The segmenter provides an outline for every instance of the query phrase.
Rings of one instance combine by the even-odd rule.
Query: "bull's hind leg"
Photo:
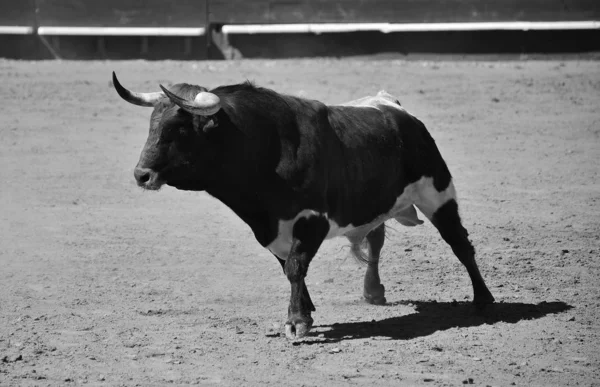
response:
[[[435,211],[431,220],[440,233],[442,237],[451,247],[454,253],[466,268],[471,279],[474,293],[473,303],[480,308],[486,305],[494,302],[494,298],[488,289],[481,275],[475,260],[475,250],[468,238],[468,231],[462,226],[458,210],[458,206],[455,199],[451,199],[445,203]]]
[[[378,269],[380,254],[385,238],[385,224],[383,223],[368,233],[366,237],[369,249],[367,268],[364,279],[364,288],[363,295],[366,301],[369,303],[377,305],[382,305],[386,303],[385,293],[385,289],[380,280]]]
[[[439,192],[434,188],[432,184],[424,188],[420,193],[419,203],[416,203],[419,208],[430,220],[438,230],[444,240],[448,243],[459,260],[466,268],[472,282],[474,294],[473,303],[479,308],[494,302],[494,298],[488,289],[481,275],[475,260],[475,250],[468,238],[468,232],[462,225],[455,196],[455,191],[451,182],[449,186],[444,192]]]

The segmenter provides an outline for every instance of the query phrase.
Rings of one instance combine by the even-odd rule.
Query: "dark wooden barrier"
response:
[[[38,12],[38,22],[40,26],[98,27],[203,27],[206,19],[206,0],[178,0],[174,1],[154,0],[37,0]]]
[[[450,31],[514,30],[587,30],[600,31],[600,0],[300,0],[18,0],[0,0],[0,34],[10,41],[10,56],[25,57],[20,53],[29,46],[41,45],[56,58],[61,57],[69,58],[84,57],[121,58],[122,53],[136,57],[151,58],[154,52],[167,52],[177,58],[212,57],[211,49],[218,48],[219,56],[235,45],[229,45],[228,34],[238,34],[235,44],[259,47],[273,45],[273,39],[280,39],[282,47],[289,47],[291,38],[280,36],[282,31],[295,32],[295,42],[314,38],[314,33],[361,30],[360,34],[381,42],[381,32]],[[250,36],[255,33],[261,34],[262,25],[267,25],[273,35],[268,39]],[[340,40],[332,46],[347,44],[341,34],[326,34],[328,39]],[[15,35],[30,35],[37,45],[26,42]],[[312,23],[321,25],[320,29],[307,25]],[[282,28],[272,24],[289,24]],[[365,23],[358,29],[356,23]],[[6,52],[6,46],[0,53]]]
[[[19,1],[11,0],[0,0],[0,26],[26,26],[33,27],[35,24],[35,0],[23,0]]]
[[[49,27],[170,27],[205,27],[206,21],[216,24],[277,24],[300,23],[450,23],[516,21],[573,21],[600,20],[600,0],[337,0],[178,0],[174,1],[154,0],[0,0],[0,26],[35,26],[37,8],[37,25]],[[209,10],[208,20],[206,13],[208,4]]]
[[[210,22],[222,24],[276,24],[299,23],[375,23],[379,22],[396,23],[452,23],[475,22],[520,21],[579,21],[600,19],[600,0],[594,0],[340,0],[336,1],[324,0],[259,0],[255,1],[237,0],[210,0]]]

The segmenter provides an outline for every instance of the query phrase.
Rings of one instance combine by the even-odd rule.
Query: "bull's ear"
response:
[[[216,116],[205,117],[199,116],[195,116],[194,119],[194,129],[198,131],[201,130],[205,133],[208,133],[218,127],[218,121],[216,117]]]
[[[212,116],[209,120],[204,126],[202,130],[203,130],[203,132],[207,133],[214,129],[218,127],[218,122],[216,118],[217,117]]]

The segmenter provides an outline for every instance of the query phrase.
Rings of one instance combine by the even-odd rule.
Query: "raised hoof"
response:
[[[383,305],[386,303],[386,299],[384,295],[385,293],[385,289],[383,285],[379,285],[379,289],[375,292],[367,292],[366,289],[363,293],[363,296],[366,302],[370,304],[377,305]]]
[[[309,317],[307,321],[304,321],[286,322],[285,327],[285,331],[286,337],[290,340],[295,340],[300,339],[307,335],[310,330],[312,326],[313,320]]]

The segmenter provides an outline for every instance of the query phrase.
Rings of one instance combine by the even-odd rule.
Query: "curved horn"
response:
[[[193,100],[184,99],[171,92],[160,84],[161,88],[168,98],[179,107],[192,114],[205,116],[209,116],[217,113],[221,109],[220,98],[216,95],[209,92],[199,92]]]
[[[161,98],[165,96],[163,92],[143,93],[139,93],[130,91],[123,87],[118,80],[114,71],[113,72],[112,77],[114,86],[118,94],[126,101],[136,105],[148,107],[152,107],[156,105]]]

